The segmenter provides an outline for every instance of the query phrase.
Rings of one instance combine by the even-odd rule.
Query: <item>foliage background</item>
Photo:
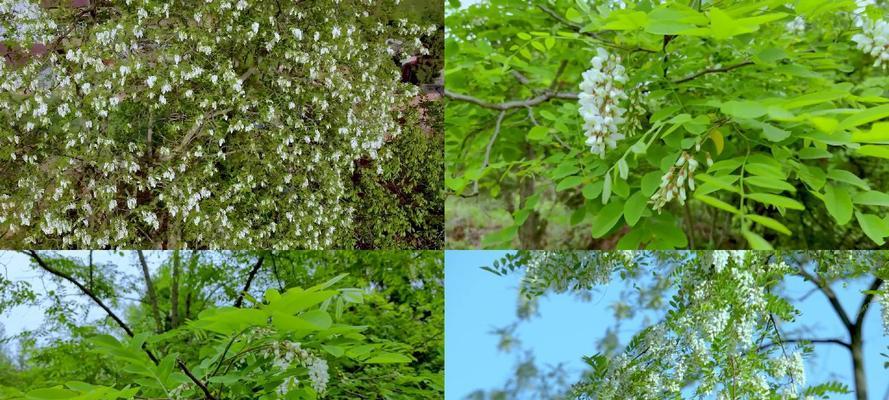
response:
[[[603,1],[550,0],[461,2],[448,1],[447,75],[449,96],[446,119],[447,247],[452,248],[594,249],[599,248],[765,248],[857,249],[882,247],[889,228],[886,222],[887,174],[885,158],[869,153],[886,143],[886,73],[851,40],[861,30],[855,26],[856,15],[885,21],[885,2],[861,12],[854,1]],[[626,92],[641,110],[625,105],[630,121],[620,128],[627,137],[602,160],[589,152],[577,104],[578,85],[598,46],[620,56],[629,76]],[[699,160],[697,198],[689,191],[687,207],[673,201],[658,214],[646,202],[681,151],[688,151]],[[772,172],[738,184],[739,172],[705,168],[707,155],[717,162],[745,157],[749,148],[750,162],[766,164]],[[810,101],[793,110],[793,118],[753,117],[732,107],[770,107],[789,99]],[[718,35],[709,29],[714,7],[729,13],[733,22],[711,25],[726,28]],[[753,192],[787,197],[755,202],[737,194]],[[839,121],[862,117],[858,127],[834,130]],[[646,153],[636,154],[629,147],[641,139],[650,140]],[[618,177],[620,155],[628,162],[629,178]],[[733,31],[744,16],[760,22]],[[792,31],[787,24],[803,20],[804,31]],[[611,175],[611,197],[605,195],[605,175]],[[859,197],[868,190],[881,199],[875,202]],[[626,10],[615,11],[617,2],[627,4]],[[650,91],[632,89],[647,84]]]
[[[266,289],[309,287],[346,273],[336,287],[357,288],[364,293],[364,302],[347,306],[337,323],[368,326],[364,333],[369,343],[386,343],[411,358],[409,363],[365,364],[329,357],[330,379],[326,394],[330,398],[352,397],[359,392],[364,398],[393,399],[434,398],[443,396],[443,262],[441,254],[433,252],[365,251],[325,252],[200,252],[195,260],[183,251],[183,270],[179,280],[179,314],[186,325],[203,311],[233,304],[246,281],[250,268],[258,256],[265,256],[265,263],[255,276],[250,292],[259,300]],[[28,266],[28,257],[17,253],[3,252],[0,256],[4,270],[0,300],[1,322],[8,326],[0,345],[0,397],[75,381],[121,388],[138,382],[125,366],[97,351],[90,338],[100,333],[119,335],[120,330],[100,310],[68,283],[58,285],[56,279]],[[86,264],[92,254],[98,274],[91,287],[137,332],[154,332],[155,326],[135,252],[81,252],[42,253],[48,260],[58,257]],[[144,252],[152,271],[154,286],[165,324],[171,324],[171,252]],[[162,348],[167,352],[178,352],[192,369],[210,348],[221,349],[217,339],[178,335],[171,337],[168,332]],[[167,332],[174,326],[167,326],[162,331]]]

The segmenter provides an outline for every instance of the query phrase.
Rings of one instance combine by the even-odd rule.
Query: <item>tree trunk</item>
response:
[[[152,308],[153,318],[155,319],[157,332],[163,332],[163,323],[160,314],[156,294],[151,279],[148,267],[142,251],[138,249],[137,254],[141,265],[146,287],[146,289],[150,304]]]
[[[855,384],[856,400],[868,400],[866,376],[862,349],[863,345],[861,335],[860,327],[856,327],[851,336],[851,349]]]
[[[170,299],[171,305],[170,314],[171,324],[171,328],[176,328],[179,323],[179,318],[178,307],[179,303],[178,299],[179,295],[179,281],[180,259],[179,250],[173,250],[173,259],[171,287]]]

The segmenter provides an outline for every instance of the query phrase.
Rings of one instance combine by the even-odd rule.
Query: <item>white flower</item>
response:
[[[134,198],[128,198],[127,203],[128,210],[129,209],[133,209],[135,208],[137,204],[137,200]]]
[[[259,30],[260,24],[256,22],[254,22],[251,27],[253,34],[257,34]]]
[[[153,88],[154,84],[156,83],[157,79],[155,76],[149,76],[146,81],[146,85],[147,84],[149,88]]]
[[[876,4],[871,0],[860,0],[856,2],[857,8],[853,16],[853,21],[856,27],[860,28],[861,32],[852,36],[852,41],[856,43],[856,47],[874,58],[874,66],[886,68],[889,64],[889,22],[883,19],[875,20],[870,19],[866,14],[867,7]]]
[[[618,126],[624,121],[623,115],[625,111],[620,102],[628,98],[622,88],[627,79],[624,69],[618,57],[612,56],[603,48],[599,48],[596,55],[591,60],[592,67],[583,73],[583,80],[580,85],[579,103],[580,107],[579,112],[584,120],[584,130],[587,137],[586,143],[590,148],[592,153],[604,158],[606,148],[616,148],[618,141],[624,139],[625,135],[619,132]]]
[[[798,16],[792,20],[785,25],[785,29],[788,33],[795,34],[799,34],[805,31],[806,25],[805,20],[802,16]]]
[[[297,28],[293,28],[291,31],[294,37],[298,40],[302,40],[303,36],[303,33],[301,29]]]

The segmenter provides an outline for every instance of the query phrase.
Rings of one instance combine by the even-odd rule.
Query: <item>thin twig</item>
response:
[[[261,267],[264,261],[265,255],[261,255],[256,262],[249,273],[247,280],[244,287],[238,296],[234,304],[234,308],[241,308],[245,295],[249,290],[253,280],[258,271]]]
[[[509,101],[501,103],[493,103],[470,96],[453,92],[446,89],[445,96],[454,99],[475,104],[481,107],[500,111],[504,111],[516,108],[528,107],[537,105],[554,99],[577,100],[578,96],[576,93],[552,92],[547,91],[542,94],[526,100],[521,100]]]
[[[699,77],[707,74],[724,72],[728,72],[735,69],[755,64],[751,61],[745,61],[740,63],[728,66],[728,67],[706,69],[693,74],[681,79],[675,80],[673,82],[674,84],[678,84],[687,82],[695,79]]]

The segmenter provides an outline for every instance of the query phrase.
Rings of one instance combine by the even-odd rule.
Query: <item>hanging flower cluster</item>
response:
[[[645,330],[632,341],[624,352],[612,358],[602,376],[595,378],[595,385],[581,388],[580,398],[605,400],[626,398],[659,399],[681,396],[684,390],[691,390],[702,397],[712,396],[717,399],[739,398],[770,398],[777,394],[785,398],[797,398],[806,382],[802,351],[758,350],[763,337],[772,337],[766,291],[759,278],[769,273],[791,273],[791,268],[783,263],[765,265],[751,252],[738,251],[708,254],[699,252],[700,261],[677,275],[679,290],[671,301],[683,305],[678,312],[669,314],[665,320]],[[732,367],[709,373],[711,364]],[[698,381],[694,386],[688,387],[688,377],[695,377]]]
[[[317,393],[321,394],[326,390],[329,378],[327,361],[316,356],[301,347],[300,343],[288,341],[281,341],[274,345],[271,352],[274,358],[274,366],[283,371],[287,371],[294,367],[306,368],[313,390]],[[292,375],[285,378],[277,389],[278,393],[283,396],[299,385],[299,379]]]
[[[46,15],[40,29],[5,26],[5,35],[29,43],[46,43],[50,52],[21,66],[0,61],[0,234],[25,246],[94,248],[122,246],[240,248],[331,248],[349,236],[354,203],[350,177],[357,162],[377,167],[388,158],[385,143],[401,134],[416,88],[400,83],[400,75],[390,56],[386,38],[407,38],[403,51],[413,53],[414,38],[436,29],[380,20],[374,10],[392,5],[396,0],[333,0],[301,2],[210,0],[200,2],[129,0],[99,12],[94,20],[72,19],[70,11],[41,11]],[[39,1],[0,0],[0,13],[35,8]]]
[[[583,79],[580,85],[579,103],[580,107],[579,112],[584,121],[584,132],[587,138],[586,142],[592,153],[604,158],[606,149],[616,147],[618,141],[624,139],[625,135],[619,132],[619,126],[624,120],[623,114],[627,111],[620,103],[628,98],[623,88],[628,78],[618,56],[610,55],[604,48],[597,48],[597,54],[591,60],[592,67],[582,74]]]
[[[669,202],[674,199],[678,199],[679,203],[684,205],[687,198],[687,188],[689,192],[695,190],[695,186],[694,173],[698,165],[697,160],[687,152],[682,152],[674,165],[670,167],[666,174],[662,176],[660,187],[652,196],[649,202],[653,205],[653,209],[659,211]]]
[[[851,40],[856,43],[856,48],[875,58],[873,66],[886,68],[889,64],[889,21],[882,19],[872,20],[866,14],[867,8],[876,4],[874,0],[857,0],[857,8],[853,17],[855,25],[863,31],[854,35]]]

